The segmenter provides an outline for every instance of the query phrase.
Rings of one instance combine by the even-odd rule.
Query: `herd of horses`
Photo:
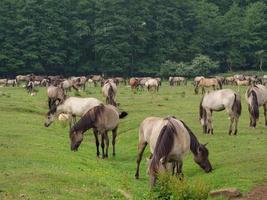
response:
[[[128,115],[128,113],[119,109],[119,104],[116,100],[116,96],[119,84],[128,84],[132,90],[143,90],[145,87],[149,91],[157,92],[161,84],[161,78],[142,77],[132,77],[127,81],[121,77],[105,79],[99,75],[64,78],[60,76],[50,76],[42,77],[31,74],[26,76],[19,75],[13,81],[0,79],[0,84],[15,83],[11,86],[19,85],[23,80],[27,90],[32,90],[36,85],[47,87],[48,105],[49,110],[46,115],[45,127],[49,126],[57,119],[61,117],[69,121],[70,131],[69,130],[70,145],[71,151],[77,151],[83,140],[84,133],[89,129],[92,129],[95,137],[96,151],[96,155],[100,157],[99,145],[101,145],[102,153],[102,158],[108,158],[109,139],[108,132],[111,131],[112,135],[113,156],[115,156],[115,148],[117,132],[120,120]],[[158,173],[164,171],[168,170],[172,171],[173,175],[182,175],[182,170],[183,160],[190,150],[193,153],[195,162],[207,173],[212,171],[212,166],[209,160],[209,153],[206,144],[201,144],[195,135],[185,123],[174,116],[168,116],[164,118],[156,117],[148,117],[144,119],[139,128],[139,132],[138,153],[136,163],[136,170],[135,177],[139,179],[139,168],[143,153],[147,145],[149,145],[151,154],[149,159],[148,170],[151,186],[155,185]],[[203,133],[213,134],[212,117],[213,111],[219,111],[226,110],[230,118],[229,134],[237,134],[239,118],[242,110],[240,93],[229,89],[223,89],[223,85],[244,85],[248,87],[245,94],[245,98],[247,103],[250,116],[250,126],[255,128],[259,115],[259,107],[264,106],[265,125],[267,126],[267,90],[265,87],[267,76],[260,77],[251,76],[236,75],[232,77],[212,77],[206,78],[202,76],[195,77],[193,82],[195,89],[195,95],[201,87],[203,95],[199,104],[199,119],[203,129]],[[75,97],[66,95],[72,88],[78,91],[85,89],[86,83],[96,86],[100,85],[103,96],[106,99],[105,104],[101,101],[93,97]],[[181,85],[187,85],[187,79],[184,77],[170,77],[169,80],[170,87]],[[77,122],[76,117],[81,117]],[[213,89],[213,91],[207,91],[207,89]]]

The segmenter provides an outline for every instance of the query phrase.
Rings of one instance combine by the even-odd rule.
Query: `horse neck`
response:
[[[77,131],[81,131],[83,133],[89,129],[93,127],[93,120],[92,122],[91,118],[86,115],[84,116],[74,125],[72,129],[73,129]]]

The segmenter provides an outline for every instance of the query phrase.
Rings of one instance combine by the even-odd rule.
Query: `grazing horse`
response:
[[[150,78],[152,79],[148,79],[145,83],[145,87],[146,86],[148,91],[158,91],[159,89],[159,83],[157,79]]]
[[[233,78],[235,77],[227,77],[225,78],[225,82],[228,86],[229,84],[233,85],[235,79]]]
[[[241,114],[241,109],[242,111],[240,96],[239,94],[230,89],[221,89],[223,90],[214,91],[204,95],[200,103],[199,112],[201,125],[203,126],[203,132],[205,133],[209,133],[213,134],[212,119],[212,112],[215,111],[221,111],[225,109],[228,114],[230,118],[229,136],[232,132],[232,126],[235,121],[235,125],[234,134],[235,136],[237,133],[237,127],[239,118]]]
[[[71,80],[72,79],[66,79],[68,80],[64,80],[61,84],[62,89],[63,88],[65,92],[70,91],[71,91],[71,88],[76,89],[74,90],[78,91],[78,87],[75,79]]]
[[[27,82],[31,80],[32,80],[33,75],[31,74],[27,75],[17,75],[15,79],[16,79],[17,83],[18,87],[20,83],[22,81],[23,81]]]
[[[107,79],[109,80],[106,80],[102,88],[102,94],[106,99],[106,104],[110,104],[114,106],[117,106],[117,104],[115,100],[117,91],[117,87],[113,80],[111,79]]]
[[[48,104],[50,110],[55,103],[56,105],[56,101],[59,101],[59,103],[63,102],[66,97],[65,93],[63,89],[64,88],[58,87],[56,87],[52,85],[47,88]]]
[[[108,152],[109,142],[108,131],[112,131],[113,156],[115,156],[115,140],[117,135],[117,131],[119,123],[119,119],[128,116],[126,112],[119,113],[116,107],[109,105],[105,105],[101,104],[94,107],[85,113],[77,123],[70,129],[71,150],[76,152],[83,139],[84,132],[93,127],[96,142],[97,156],[101,155],[100,154],[99,150],[99,146],[98,133],[101,137],[102,158],[108,158]],[[106,144],[106,151],[105,149]]]
[[[214,90],[219,87],[219,89],[222,89],[222,85],[221,81],[217,80],[219,79],[213,78],[201,78],[197,83],[195,87],[195,94],[198,94],[198,88],[201,87],[202,89],[202,94],[206,93],[205,92],[205,87],[212,87],[213,89]]]
[[[262,85],[258,84],[253,86],[252,86],[247,89],[245,97],[248,105],[248,109],[250,114],[250,127],[256,127],[256,123],[259,118],[259,106],[263,106],[264,110],[265,122],[266,127],[267,125],[267,89]]]
[[[65,100],[58,105],[57,106],[54,104],[47,114],[47,118],[44,125],[47,127],[51,125],[56,118],[62,113],[68,114],[69,116],[73,116],[73,117],[70,121],[69,125],[71,126],[73,119],[75,122],[75,118],[76,116],[81,117],[89,110],[94,107],[97,106],[102,103],[102,102],[95,98],[91,98],[71,97],[66,97]]]
[[[137,167],[135,176],[138,180],[139,176],[139,168],[143,153],[148,143],[152,154],[151,163],[149,169],[150,181],[152,186],[155,185],[157,172],[160,172],[160,169],[166,169],[167,162],[176,163],[177,168],[177,172],[179,175],[182,171],[182,163],[185,156],[189,151],[190,149],[193,154],[195,162],[206,172],[210,172],[212,168],[208,158],[208,149],[202,144],[200,144],[196,137],[193,133],[186,125],[183,121],[175,119],[174,117],[161,118],[157,117],[147,117],[141,124],[139,130],[139,139],[137,161],[136,160]]]
[[[99,84],[102,80],[104,78],[100,75],[93,75],[89,77],[93,82],[95,87],[96,87],[98,82]]]

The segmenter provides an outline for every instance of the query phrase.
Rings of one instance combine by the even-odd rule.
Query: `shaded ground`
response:
[[[265,186],[258,186],[256,187],[250,192],[243,197],[234,199],[237,200],[267,200],[267,185],[263,185]]]

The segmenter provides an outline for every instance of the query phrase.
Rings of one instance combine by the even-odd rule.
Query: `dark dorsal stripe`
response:
[[[187,130],[190,136],[190,149],[193,154],[195,155],[199,154],[197,152],[200,145],[199,141],[198,140],[189,127],[181,120],[180,121],[184,126]]]

